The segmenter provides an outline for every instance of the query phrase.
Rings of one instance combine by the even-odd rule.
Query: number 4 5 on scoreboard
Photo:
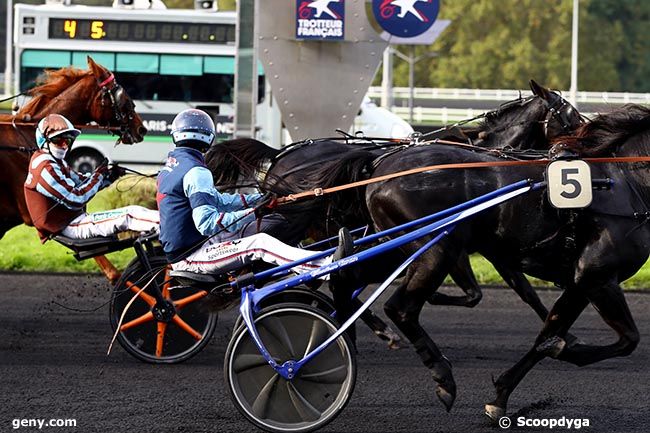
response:
[[[591,171],[589,165],[585,162],[581,160],[575,160],[565,161],[561,160],[550,163],[547,168],[546,175],[548,186],[548,194],[550,202],[555,208],[583,208],[589,206],[593,200]]]

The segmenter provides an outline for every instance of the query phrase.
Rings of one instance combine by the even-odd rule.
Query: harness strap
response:
[[[549,159],[538,159],[540,160],[518,161],[498,161],[478,162],[439,164],[406,170],[356,182],[328,188],[319,188],[295,194],[291,194],[284,197],[278,198],[278,204],[296,200],[307,197],[318,196],[367,185],[400,177],[434,170],[457,169],[522,166],[541,165],[545,165],[553,161]],[[584,158],[583,160],[587,162],[598,163],[623,163],[650,162],[650,156],[640,156],[638,157],[608,157]]]
[[[107,78],[103,81],[100,84],[99,82],[99,87],[103,87],[107,85],[113,81],[114,81],[114,75],[115,74],[111,73],[108,78]]]
[[[119,131],[119,127],[106,126],[96,125],[73,125],[76,129],[85,130],[100,130],[115,131]],[[0,121],[0,125],[11,125],[17,127],[29,127],[36,126],[38,122],[18,122]]]

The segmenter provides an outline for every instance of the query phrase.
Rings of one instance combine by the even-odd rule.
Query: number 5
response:
[[[569,192],[564,190],[559,194],[563,197],[567,199],[573,199],[579,196],[582,190],[581,185],[578,180],[569,178],[570,175],[579,175],[579,168],[563,168],[561,171],[561,182],[563,186],[569,185],[573,187],[573,191]]]
[[[93,21],[91,25],[91,35],[90,35],[92,39],[99,39],[103,38],[104,34],[103,29],[103,21]]]
[[[552,162],[547,168],[546,175],[549,201],[554,207],[561,208],[583,208],[589,206],[592,200],[591,173],[589,166],[586,162],[579,160],[560,160]]]

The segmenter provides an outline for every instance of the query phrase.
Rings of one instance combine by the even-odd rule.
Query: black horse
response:
[[[545,192],[537,191],[512,200],[458,225],[452,233],[425,253],[409,268],[403,281],[385,305],[385,312],[412,343],[437,383],[437,395],[449,411],[456,397],[456,387],[450,363],[419,323],[419,315],[423,306],[453,267],[462,253],[476,251],[501,268],[514,269],[556,284],[564,290],[552,308],[532,348],[520,361],[495,381],[496,399],[486,406],[486,413],[495,420],[505,413],[509,395],[532,367],[544,357],[549,356],[581,366],[612,357],[629,355],[639,343],[639,335],[623,295],[620,282],[632,276],[646,261],[650,252],[650,229],[647,216],[650,203],[650,170],[646,164],[630,164],[593,164],[592,169],[594,178],[609,178],[615,180],[613,190],[594,192],[594,202],[587,209],[571,211],[554,209],[549,203]],[[432,171],[370,184],[366,190],[366,203],[376,228],[385,229],[448,208],[522,179],[544,180],[541,166],[525,166]],[[579,128],[575,136],[563,138],[564,147],[588,156],[647,156],[650,151],[650,109],[640,106],[629,106],[599,117]],[[492,155],[448,146],[432,145],[411,147],[385,158],[373,173],[373,177],[434,164],[500,160]],[[618,341],[609,345],[566,344],[567,331],[590,302],[618,336]],[[404,253],[411,254],[428,240],[424,239],[403,247]],[[324,171],[338,170],[336,165],[322,167]]]
[[[346,141],[320,140],[302,142],[282,151],[271,148],[256,140],[240,139],[218,143],[206,154],[206,161],[214,176],[217,184],[231,187],[238,184],[257,185],[264,190],[286,195],[319,187],[366,178],[374,169],[373,164],[403,147],[403,143],[384,143],[379,146],[372,142],[363,141],[352,144]],[[583,121],[578,112],[559,95],[531,81],[531,86],[534,96],[518,99],[504,104],[496,110],[486,113],[478,127],[467,132],[467,142],[463,145],[477,152],[497,153],[502,157],[524,158],[533,155],[543,155],[547,152],[549,139],[571,132]],[[313,238],[318,238],[342,226],[355,227],[367,224],[369,215],[365,206],[364,190],[359,188],[325,198],[306,200],[279,207],[278,211],[289,220],[287,235],[294,237],[296,233],[310,233]],[[450,270],[451,277],[464,292],[465,296],[450,296],[435,292],[429,300],[433,304],[474,307],[482,298],[481,290],[472,272],[467,254],[460,254],[458,260]],[[544,321],[548,312],[523,274],[497,265],[497,270],[504,279]],[[379,256],[373,266],[365,266],[361,280],[373,282],[382,277],[377,269],[390,270],[390,264],[401,258],[401,252],[395,251],[393,255]],[[329,162],[345,170],[345,175],[338,178],[329,175],[339,171],[329,169]],[[263,179],[259,178],[260,173],[266,174]]]

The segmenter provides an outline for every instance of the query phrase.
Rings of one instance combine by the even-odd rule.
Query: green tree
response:
[[[572,6],[572,0],[559,0],[542,2],[537,0],[456,0],[441,2],[440,19],[450,19],[452,23],[432,46],[418,46],[415,51],[419,55],[431,50],[437,52],[437,57],[419,62],[415,71],[417,85],[431,87],[522,88],[532,78],[554,88],[568,89],[570,85]],[[627,90],[644,91],[636,83],[647,77],[650,67],[648,46],[650,39],[641,29],[647,29],[647,19],[650,2],[635,0],[620,2],[616,0],[582,0],[580,4],[579,51],[579,90]],[[395,85],[406,85],[408,78],[408,65],[396,60]],[[644,75],[636,74],[636,70],[642,70]],[[631,21],[636,25],[628,28]]]

